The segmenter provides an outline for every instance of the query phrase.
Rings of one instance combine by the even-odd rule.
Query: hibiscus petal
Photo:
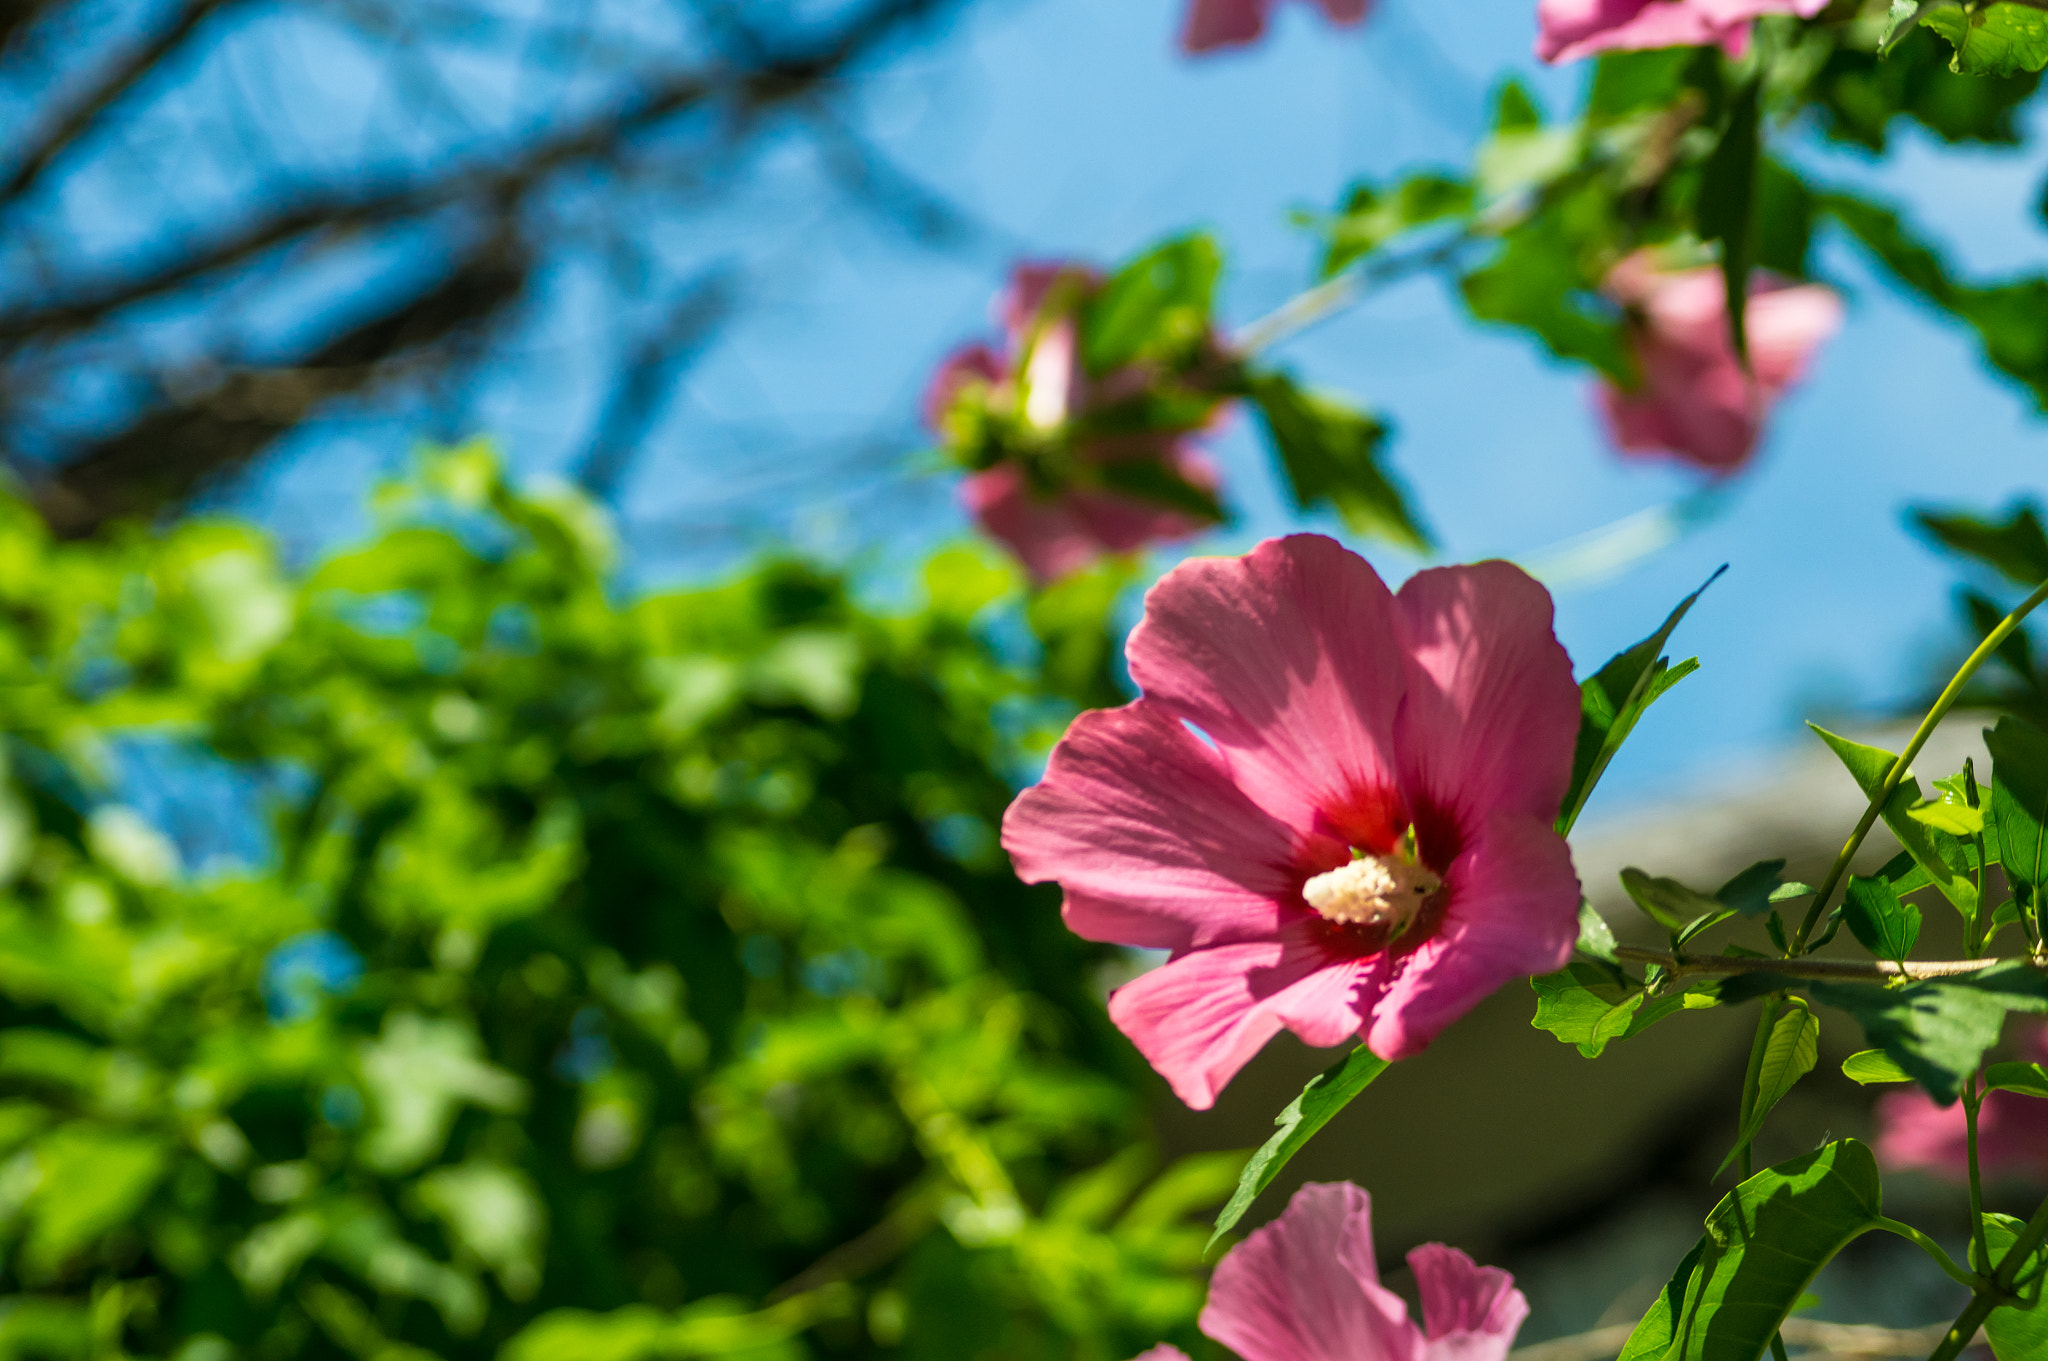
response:
[[[1347,26],[1362,22],[1369,9],[1369,0],[1318,0],[1326,17],[1334,24]]]
[[[961,502],[984,531],[1010,548],[1037,582],[1053,581],[1088,566],[1105,552],[1101,543],[1065,501],[1040,497],[1029,490],[1022,470],[1013,464],[1003,464],[966,477],[960,485]]]
[[[1196,559],[1179,565],[1147,593],[1145,615],[1126,646],[1132,675],[1144,694],[1197,726],[1225,752],[1235,783],[1268,812],[1299,829],[1314,826],[1320,812],[1354,804],[1361,791],[1394,789],[1391,737],[1406,681],[1404,628],[1389,590],[1365,560],[1323,535],[1294,535],[1264,542],[1243,558]],[[1343,827],[1356,843],[1384,852],[1400,826]],[[1402,822],[1390,796],[1365,824]]]
[[[1033,883],[1056,880],[1067,890],[1066,919],[1072,930],[1091,939],[1178,950],[1272,936],[1282,918],[1284,902],[1299,916],[1294,834],[1248,801],[1231,783],[1220,759],[1164,710],[1143,699],[1120,709],[1083,713],[1056,747],[1042,782],[1020,795],[1005,814],[1001,838],[1020,878]]]
[[[1415,675],[1399,720],[1402,785],[1412,808],[1423,802],[1451,815],[1466,829],[1498,808],[1554,819],[1568,787],[1580,716],[1580,696],[1569,658],[1552,631],[1553,607],[1547,590],[1517,567],[1495,561],[1419,572],[1404,585],[1397,600],[1409,636]]]
[[[1424,1049],[1441,1031],[1501,985],[1513,979],[1554,971],[1568,962],[1577,936],[1577,911],[1581,894],[1567,845],[1545,818],[1496,814],[1480,828],[1445,875],[1449,897],[1438,933],[1396,961],[1383,997],[1372,1003],[1367,1042],[1375,1054],[1392,1061],[1408,1058]]]
[[[1504,1361],[1530,1308],[1525,1296],[1514,1288],[1511,1274],[1502,1269],[1478,1267],[1466,1253],[1441,1244],[1425,1244],[1409,1252],[1406,1259],[1417,1282],[1428,1341],[1423,1352],[1424,1361]]]
[[[1539,30],[1536,53],[1545,62],[1571,61],[1602,51],[1702,45],[1721,42],[1728,29],[1714,17],[1678,0],[1540,0],[1538,8]]]
[[[1255,42],[1264,33],[1270,0],[1191,0],[1180,40],[1184,53],[1195,54]]]
[[[1002,377],[1002,367],[998,358],[987,346],[977,344],[964,347],[949,355],[939,366],[926,390],[921,409],[925,424],[936,432],[943,432],[944,418],[963,389],[974,384],[994,384]]]
[[[1231,1250],[1217,1266],[1199,1325],[1204,1333],[1250,1361],[1419,1361],[1422,1338],[1399,1298],[1379,1284],[1373,1258],[1369,1196],[1354,1184],[1308,1184],[1297,1192],[1284,1213]]]
[[[1840,329],[1843,317],[1842,301],[1832,290],[1820,285],[1803,285],[1758,292],[1748,302],[1745,319],[1752,366],[1758,382],[1773,396],[1799,379],[1813,351]]]
[[[1185,1354],[1178,1348],[1170,1344],[1162,1343],[1140,1354],[1132,1361],[1189,1361]]]
[[[1356,961],[1333,956],[1313,937],[1320,922],[1302,921],[1291,925],[1273,939],[1192,950],[1113,992],[1108,1014],[1187,1106],[1200,1111],[1212,1107],[1217,1093],[1280,1030],[1286,1028],[1311,1045],[1331,1046],[1357,1034],[1363,1018],[1353,998],[1360,968]]]

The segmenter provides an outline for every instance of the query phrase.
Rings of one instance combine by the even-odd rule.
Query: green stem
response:
[[[2013,1292],[2020,1268],[2048,1236],[2048,1199],[2044,1199],[2017,1239],[1998,1264],[1990,1280],[1978,1282],[1971,1301],[1929,1357],[1929,1361],[1953,1361],[1975,1337],[1984,1320]]]
[[[1989,1268],[1990,1254],[1983,1221],[1984,1212],[1979,1154],[1979,1113],[1982,1100],[1978,1075],[1972,1074],[1962,1093],[1966,1122],[1967,1161],[1971,1219],[1977,1260]]]
[[[1966,684],[2034,609],[2048,599],[2048,581],[2043,582],[1993,629],[1963,663],[1925,716],[1906,748],[1894,762],[1813,899],[1795,939],[1793,953],[1802,953],[1859,848],[1910,768],[1911,763],[1960,696]]]
[[[1904,1222],[1881,1217],[1876,1223],[1876,1228],[1906,1239],[1922,1249],[1944,1273],[1961,1285],[1974,1291],[1982,1285],[1982,1279],[1956,1262],[1932,1239],[1923,1232]]]

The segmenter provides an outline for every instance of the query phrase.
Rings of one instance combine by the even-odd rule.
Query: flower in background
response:
[[[1395,595],[1362,558],[1321,535],[1267,540],[1246,557],[1185,561],[1154,586],[1126,652],[1141,698],[1119,709],[1082,713],[1053,751],[1043,781],[1017,798],[1004,818],[1003,843],[1026,882],[1059,881],[1067,926],[1086,938],[1172,951],[1171,960],[1113,993],[1110,1016],[1187,1104],[1200,1110],[1279,1029],[1326,1047],[1361,1034],[1376,1055],[1405,1059],[1504,981],[1563,967],[1576,940],[1579,891],[1567,847],[1552,825],[1568,785],[1581,704],[1543,586],[1503,561],[1419,572]]]
[[[1743,467],[1754,453],[1770,409],[1803,374],[1815,350],[1841,326],[1842,306],[1835,292],[1821,285],[1796,284],[1761,273],[1752,279],[1745,319],[1750,365],[1746,372],[1730,344],[1723,272],[1713,265],[1665,272],[1650,251],[1638,251],[1618,264],[1606,280],[1606,292],[1627,309],[1632,350],[1640,373],[1640,386],[1629,392],[1603,383],[1599,398],[1614,443],[1626,454],[1665,454],[1712,473],[1729,474]]]
[[[1968,1179],[1966,1112],[1959,1102],[1942,1108],[1917,1087],[1885,1094],[1875,1107],[1879,1130],[1873,1149],[1882,1164],[1893,1170],[1917,1169],[1960,1183]],[[2048,1183],[2048,1101],[2005,1091],[1989,1092],[1979,1112],[1979,1164],[1984,1174],[2020,1177]],[[2027,1060],[2048,1063],[2048,1027],[2035,1028],[2024,1043]]]
[[[1181,37],[1182,50],[1191,55],[1253,43],[1263,36],[1274,0],[1190,0]],[[1342,26],[1355,25],[1363,20],[1369,8],[1369,0],[1315,0],[1331,23]]]
[[[1298,1190],[1284,1213],[1231,1250],[1217,1266],[1199,1325],[1203,1333],[1230,1348],[1246,1361],[1503,1361],[1530,1309],[1506,1270],[1478,1267],[1467,1254],[1440,1244],[1427,1244],[1406,1254],[1421,1295],[1423,1327],[1410,1320],[1405,1300],[1379,1282],[1372,1239],[1369,1195],[1353,1183],[1310,1184]],[[1186,1361],[1177,1349],[1161,1345],[1135,1361]]]
[[[1008,545],[1039,582],[1051,581],[1083,568],[1103,556],[1193,536],[1221,520],[1216,470],[1189,437],[1219,414],[1221,400],[1182,390],[1169,410],[1153,400],[1160,376],[1136,365],[1091,376],[1082,361],[1082,323],[1087,303],[1103,286],[1099,273],[1069,264],[1029,264],[1018,267],[996,310],[1006,338],[1001,351],[977,343],[957,351],[942,364],[926,394],[925,419],[972,470],[961,488],[962,501],[984,532]]]
[[[1827,7],[1829,0],[1539,0],[1537,54],[1545,62],[1572,61],[1604,51],[1718,45],[1731,56],[1740,56],[1746,49],[1753,20],[1769,15],[1790,14],[1809,19]]]

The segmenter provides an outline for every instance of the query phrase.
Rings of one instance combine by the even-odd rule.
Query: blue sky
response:
[[[861,561],[885,579],[964,527],[943,476],[914,474],[916,400],[926,374],[947,349],[986,328],[987,301],[1016,254],[1122,258],[1160,236],[1203,225],[1230,250],[1224,309],[1233,325],[1258,316],[1306,283],[1314,247],[1284,219],[1290,206],[1329,206],[1353,177],[1467,159],[1496,76],[1514,69],[1561,111],[1584,72],[1535,66],[1532,0],[1463,0],[1450,27],[1429,0],[1385,0],[1365,30],[1333,32],[1307,4],[1284,3],[1269,41],[1246,53],[1189,63],[1171,49],[1179,0],[988,0],[953,31],[892,56],[844,98],[841,111],[894,165],[986,228],[976,250],[935,256],[882,223],[820,213],[807,143],[773,138],[723,203],[660,228],[677,259],[722,252],[753,270],[749,312],[684,380],[630,491],[636,571],[648,583],[714,574],[787,533],[808,550]],[[1679,638],[1705,665],[1645,728],[1602,792],[1610,806],[1794,739],[1800,714],[1896,704],[1923,688],[1957,641],[1948,604],[1957,573],[1903,530],[1901,508],[1926,501],[1988,507],[2042,486],[2048,446],[2024,396],[1978,364],[1969,339],[1887,290],[1846,243],[1828,238],[1819,259],[1850,299],[1849,323],[1779,414],[1760,462],[1734,489],[1730,513],[1614,579],[1559,589],[1559,633],[1584,668],[1642,634],[1721,562],[1731,565]],[[1388,290],[1279,352],[1313,380],[1380,406],[1399,426],[1395,459],[1453,559],[1523,555],[1683,495],[1698,484],[1682,471],[1620,462],[1605,447],[1581,373],[1549,362],[1521,335],[1474,329],[1429,280]],[[1975,270],[2038,268],[2041,153],[1944,149],[1908,134],[1888,164],[1796,139],[1789,153],[1819,175],[1892,195]],[[474,419],[526,472],[558,470],[597,401],[595,359],[609,342],[571,262],[550,283],[531,336],[487,378]],[[302,541],[347,538],[362,522],[334,512],[422,433],[395,420],[300,439],[240,500]],[[1230,552],[1302,523],[1282,509],[1266,455],[1241,421],[1216,446],[1241,523],[1194,546]],[[1368,545],[1366,552],[1392,578],[1418,564]],[[821,477],[803,456],[763,457],[769,449],[833,451]]]

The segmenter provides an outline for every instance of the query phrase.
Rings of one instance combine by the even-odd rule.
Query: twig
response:
[[[1730,956],[1685,957],[1642,947],[1620,945],[1615,948],[1616,958],[1630,962],[1660,965],[1676,978],[1691,976],[1728,976],[1752,973],[1765,973],[1795,978],[1883,981],[1894,978],[1924,980],[1967,976],[2005,963],[2035,963],[2027,957],[1897,962]]]

